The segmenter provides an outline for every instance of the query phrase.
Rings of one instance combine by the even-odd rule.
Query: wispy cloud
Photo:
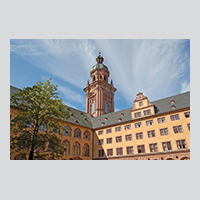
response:
[[[190,91],[190,82],[184,81],[181,83],[181,93],[183,93],[189,91]]]
[[[75,102],[82,102],[80,103],[84,102],[84,100],[83,96],[79,94],[65,86],[58,86],[58,91],[62,92],[65,96],[65,98],[69,100],[73,100]]]
[[[186,48],[190,40],[11,40],[11,53],[16,53],[37,67],[40,68],[82,90],[86,86],[86,82],[90,75],[89,73],[92,67],[96,63],[95,59],[98,54],[98,50],[101,49],[104,58],[104,62],[108,67],[115,86],[120,94],[125,98],[131,106],[138,92],[142,92],[152,100],[179,93],[189,89],[189,79],[185,82],[184,77],[189,69],[190,56]],[[60,86],[59,90],[65,94],[70,100],[83,102],[83,97],[66,87]]]

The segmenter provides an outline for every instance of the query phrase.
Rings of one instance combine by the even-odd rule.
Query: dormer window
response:
[[[101,126],[105,125],[104,121],[103,123],[102,121]]]
[[[123,120],[120,118],[117,120],[120,122]]]
[[[104,118],[105,121],[109,120],[107,119],[109,118]]]
[[[143,102],[142,101],[140,102],[139,103],[140,108],[142,105],[143,107]]]
[[[121,113],[121,117],[125,116],[123,115],[125,114]]]
[[[175,106],[173,105],[172,104],[171,109],[175,109]]]
[[[171,100],[171,104],[174,104],[176,102],[173,100]]]

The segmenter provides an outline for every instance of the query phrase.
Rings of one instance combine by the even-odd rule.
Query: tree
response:
[[[10,124],[11,130],[11,151],[19,152],[21,157],[28,156],[28,160],[39,159],[55,159],[60,157],[64,154],[63,147],[61,144],[61,140],[57,137],[57,134],[52,133],[58,133],[61,128],[65,130],[63,126],[65,121],[70,117],[67,107],[57,95],[56,91],[58,86],[51,84],[51,78],[43,83],[40,81],[31,87],[27,87],[14,94],[11,98],[11,106],[19,111],[18,115],[13,119],[12,119]]]

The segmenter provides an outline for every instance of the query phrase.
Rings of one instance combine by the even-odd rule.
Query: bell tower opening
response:
[[[111,83],[108,83],[108,80],[110,73],[107,66],[103,64],[104,59],[101,55],[101,52],[99,52],[99,56],[96,58],[96,62],[97,62],[92,68],[90,72],[90,74],[92,82],[87,84],[87,86],[84,90],[86,94],[86,113],[90,113],[91,114],[95,117],[103,115],[112,112],[114,112],[114,93],[117,89],[113,86],[113,82],[111,79]]]

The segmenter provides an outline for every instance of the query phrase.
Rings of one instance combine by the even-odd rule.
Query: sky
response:
[[[104,63],[110,71],[109,84],[112,78],[114,86],[118,89],[115,94],[115,111],[121,110],[132,107],[137,94],[141,92],[152,101],[185,92],[190,91],[190,40],[182,39],[57,39],[53,40],[49,39],[10,39],[10,85],[23,89],[25,87],[34,85],[38,80],[43,82],[47,79],[52,78],[52,83],[58,85],[58,89],[59,97],[69,106],[85,112],[86,96],[83,90],[86,86],[88,78],[91,84],[90,70],[96,63],[96,58],[99,54],[99,49],[104,59]]]

